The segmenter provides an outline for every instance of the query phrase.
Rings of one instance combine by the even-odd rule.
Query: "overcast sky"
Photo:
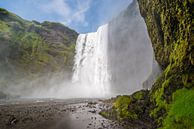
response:
[[[22,17],[23,18],[30,20],[36,20],[40,22],[45,21],[51,21],[60,22],[66,25],[80,33],[85,33],[95,31],[101,25],[106,23],[124,9],[130,4],[132,0],[0,0],[0,7],[8,10]]]

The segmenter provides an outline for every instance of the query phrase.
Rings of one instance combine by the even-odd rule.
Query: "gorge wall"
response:
[[[194,35],[194,24],[193,20],[194,16],[194,11],[193,9],[194,5],[194,1],[190,0],[185,0],[181,1],[179,0],[169,1],[171,0],[166,1],[154,0],[150,1],[146,0],[138,0],[141,13],[144,18],[147,25],[149,34],[151,39],[155,54],[156,59],[162,68],[163,72],[156,82],[151,90],[150,95],[150,100],[153,105],[150,115],[157,120],[158,125],[167,128],[190,128],[194,127],[194,117],[187,117],[194,115],[192,111],[194,107],[192,98],[194,97],[194,92],[193,88],[194,84]]]
[[[70,79],[72,75],[72,71],[74,54],[74,49],[76,40],[78,33],[72,30],[59,23],[45,22],[41,23],[34,21],[29,21],[25,20],[18,16],[4,9],[0,8],[0,92],[0,96],[5,97],[7,93],[15,96],[26,95],[28,96],[30,94],[37,88],[42,89],[47,89],[49,86],[47,82],[53,80],[52,85],[61,80]]]

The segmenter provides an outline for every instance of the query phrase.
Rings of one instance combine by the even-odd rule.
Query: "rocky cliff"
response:
[[[194,1],[190,0],[186,0],[182,1],[178,0],[170,1],[171,0],[166,1],[154,0],[150,1],[146,0],[139,0],[139,5],[141,13],[144,18],[147,25],[149,34],[151,39],[155,54],[156,59],[159,63],[163,70],[163,74],[158,79],[151,90],[150,95],[150,100],[154,105],[150,114],[153,118],[157,119],[157,123],[161,126],[168,128],[190,128],[194,127],[194,113],[192,110],[194,106],[192,98],[194,97],[194,54],[194,24],[193,20],[194,16],[194,11],[193,9],[194,5]]]
[[[0,86],[1,90],[6,89],[8,85],[12,84],[17,85],[17,82],[25,78],[32,80],[37,78],[45,74],[64,71],[67,73],[71,73],[72,68],[73,64],[74,52],[75,43],[78,35],[75,31],[70,29],[59,23],[47,22],[40,23],[36,21],[29,21],[25,20],[18,16],[4,9],[0,8],[0,74],[1,72],[0,79]]]
[[[183,129],[190,129],[194,128],[194,88],[194,37],[194,24],[193,20],[194,16],[194,0],[167,0],[163,1],[159,0],[138,0],[141,14],[145,21],[147,26],[149,35],[151,39],[156,59],[163,70],[162,75],[158,78],[156,82],[152,87],[150,91],[140,91],[129,96],[121,96],[116,98],[113,102],[113,108],[110,110],[101,112],[102,115],[106,117],[112,117],[121,120],[125,120],[140,128],[145,127],[143,128]]]

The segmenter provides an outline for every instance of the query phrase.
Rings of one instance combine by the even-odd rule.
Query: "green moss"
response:
[[[10,31],[9,27],[8,26],[5,22],[1,21],[0,22],[0,26],[1,30],[0,28],[0,33],[4,33],[2,32],[6,33]]]
[[[161,129],[193,129],[194,127],[194,98],[194,89],[190,90],[186,89],[180,89],[182,90],[177,90],[173,95],[173,101],[171,105],[170,104],[170,109],[169,109],[167,117],[164,119],[163,126]]]
[[[163,110],[167,110],[168,106],[168,105],[165,98],[164,93],[165,89],[168,87],[171,80],[169,78],[167,81],[166,79],[164,83],[163,83],[161,88],[154,92],[153,99],[155,103],[156,107],[156,108],[153,109],[150,114],[151,116],[156,118],[159,111]]]
[[[144,99],[145,95],[145,93],[141,91],[139,91],[133,94],[133,98],[136,100],[139,100]]]
[[[138,116],[136,116],[138,115],[128,109],[128,106],[131,104],[132,100],[130,97],[131,96],[119,96],[114,103],[114,105],[113,103],[115,109],[117,113],[117,119],[121,120],[124,119],[137,119]]]
[[[192,0],[182,0],[184,1],[176,0],[172,1],[168,0],[164,1],[158,0],[153,0],[148,2],[147,0],[138,0],[141,13],[144,18],[148,28],[149,35],[151,39],[155,54],[156,59],[162,68],[163,70],[162,76],[160,76],[156,82],[151,90],[150,95],[150,101],[153,105],[150,109],[150,114],[158,123],[158,127],[162,124],[164,119],[172,109],[171,107],[173,102],[173,96],[176,96],[176,92],[183,88],[188,88],[189,93],[189,89],[192,90],[194,82],[194,41],[193,24],[194,26],[193,17],[193,13],[194,13]],[[181,124],[184,127],[186,123],[189,125],[189,127],[185,127],[186,129],[190,127],[189,121],[185,116],[185,121],[183,120],[183,123],[179,122],[180,124],[176,123],[181,129]],[[179,106],[179,105],[174,104],[174,109]],[[177,114],[171,114],[174,118]],[[175,125],[170,127],[172,128],[177,126]],[[184,118],[180,118],[180,120],[184,119]],[[184,112],[187,116],[186,112]]]
[[[189,0],[189,2],[194,3],[194,0]]]
[[[106,118],[109,118],[110,117],[110,113],[107,111],[101,111],[99,114]]]

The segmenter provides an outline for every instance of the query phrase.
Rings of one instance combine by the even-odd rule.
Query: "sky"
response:
[[[46,21],[59,22],[75,30],[80,33],[86,33],[96,31],[99,26],[104,24],[111,20],[111,19],[117,15],[123,10],[130,4],[132,0],[0,0],[0,7],[8,10],[16,14],[25,19],[30,20],[35,20],[41,22]]]

